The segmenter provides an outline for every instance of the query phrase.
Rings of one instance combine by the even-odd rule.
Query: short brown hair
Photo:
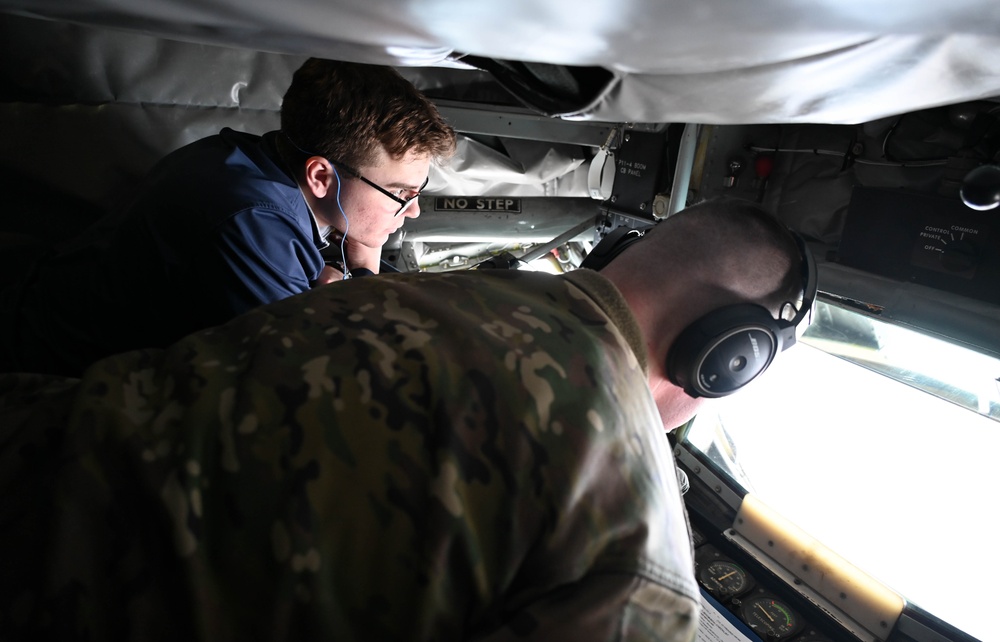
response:
[[[662,247],[677,267],[683,266],[689,270],[703,270],[717,275],[718,282],[729,280],[735,289],[740,281],[748,283],[759,281],[758,285],[774,289],[756,296],[757,303],[777,313],[785,301],[796,301],[806,284],[802,282],[802,260],[798,245],[790,230],[773,215],[758,204],[733,198],[715,198],[688,207],[660,224],[653,235],[662,237]]]
[[[786,302],[796,303],[804,287],[802,256],[793,233],[775,217],[756,204],[735,199],[713,199],[686,208],[648,230],[643,241],[631,245],[604,267],[627,281],[629,286],[654,294],[662,289],[664,280],[672,280],[691,289],[692,296],[714,300],[718,306],[745,302],[761,304],[775,315],[781,314]]]
[[[395,160],[411,151],[430,155],[435,162],[450,157],[455,147],[455,134],[432,103],[392,67],[310,58],[296,71],[283,99],[281,110],[281,128],[294,145],[307,153],[321,155],[354,168],[374,164],[379,145]]]

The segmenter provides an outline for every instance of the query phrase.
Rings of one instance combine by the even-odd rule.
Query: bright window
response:
[[[799,345],[778,356],[768,372],[737,395],[713,401],[695,420],[687,439],[717,462],[742,485],[825,544],[920,607],[979,638],[988,639],[994,633],[987,601],[994,584],[991,573],[983,573],[980,556],[993,548],[995,537],[994,471],[1000,447],[1000,360],[820,302],[813,323]]]

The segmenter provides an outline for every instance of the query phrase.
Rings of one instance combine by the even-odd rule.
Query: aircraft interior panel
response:
[[[645,39],[626,29],[619,37],[620,65],[582,51],[550,62],[585,71],[610,84],[578,113],[544,114],[449,48],[429,16],[406,21],[393,14],[366,45],[347,38],[372,15],[351,5],[333,40],[301,38],[302,23],[275,21],[266,48],[246,37],[242,23],[199,29],[183,20],[184,3],[166,3],[178,17],[146,16],[140,3],[114,2],[90,15],[65,3],[9,3],[0,18],[6,53],[0,65],[0,121],[6,127],[0,150],[9,205],[0,217],[0,239],[68,239],[115,202],[160,155],[226,125],[260,133],[276,127],[281,91],[306,54],[394,64],[435,101],[460,135],[459,155],[447,166],[432,169],[427,192],[420,197],[421,214],[386,244],[383,258],[401,270],[456,271],[507,255],[523,267],[560,272],[576,268],[599,240],[618,227],[645,228],[698,200],[723,196],[759,202],[807,239],[819,269],[819,300],[806,344],[820,347],[851,369],[843,379],[874,373],[982,420],[987,427],[959,433],[949,419],[928,421],[920,436],[937,455],[922,476],[947,478],[935,484],[934,511],[955,504],[953,535],[940,548],[961,549],[987,529],[958,522],[985,512],[975,493],[990,493],[988,464],[966,465],[992,458],[1000,413],[1000,212],[973,207],[1000,198],[1000,178],[971,173],[1000,159],[1000,74],[983,60],[995,60],[995,6],[972,2],[950,10],[911,8],[897,34],[797,32],[790,26],[785,52],[773,50],[775,29],[755,41],[760,64],[748,70],[732,66],[746,56],[747,29],[737,20],[715,25],[701,45],[669,23],[646,25]],[[993,620],[975,634],[889,586],[801,526],[752,487],[766,483],[743,471],[735,452],[752,450],[722,421],[709,448],[689,440],[689,426],[671,433],[676,461],[690,484],[685,496],[706,617],[699,642],[976,642]],[[853,407],[836,439],[856,448],[840,465],[846,477],[869,460],[868,470],[912,452],[898,435],[877,438],[872,425],[892,423],[908,401],[888,401],[884,417],[813,382],[819,402],[795,414],[790,391],[759,413],[763,423],[785,420],[804,433],[834,408]],[[920,527],[910,513],[885,515],[885,522],[851,517],[851,498],[826,510],[850,528],[901,543]],[[885,54],[899,75],[870,73],[838,94],[815,68],[853,57],[876,56],[858,71],[872,71]],[[879,355],[895,326],[945,342],[926,372],[911,362],[924,348],[902,347],[892,362]],[[966,610],[989,614],[990,571],[983,567],[972,586],[942,572],[940,583],[966,601]],[[773,463],[781,483],[809,490],[847,484],[833,475],[788,473]],[[958,350],[982,360],[973,383],[958,383],[936,372],[959,364]],[[966,562],[933,550],[911,563],[927,576]],[[639,44],[684,42],[673,69],[661,68],[670,52],[653,61]],[[521,20],[493,46],[503,52],[536,32]],[[796,443],[789,448],[807,471],[820,446]],[[954,71],[929,78],[917,52]],[[49,171],[52,149],[73,171]],[[468,45],[472,30],[455,28],[452,37]],[[710,2],[719,23],[733,8]],[[988,560],[996,546],[977,545],[976,554]],[[892,488],[887,495],[920,494],[912,488]],[[966,31],[942,37],[941,23]],[[828,2],[809,23],[837,10]],[[17,260],[15,245],[6,245],[4,258]],[[924,24],[928,35],[912,36],[914,25]],[[718,43],[717,59],[703,44]],[[753,89],[759,101],[742,100]],[[643,3],[624,3],[634,13]]]

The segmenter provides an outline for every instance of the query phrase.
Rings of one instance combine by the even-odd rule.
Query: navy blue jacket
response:
[[[136,198],[120,212],[100,222],[67,251],[39,262],[25,282],[0,294],[0,371],[21,371],[76,375],[98,358],[134,348],[163,347],[193,331],[224,322],[252,308],[309,290],[325,264],[320,252],[326,245],[295,181],[274,147],[275,132],[260,137],[227,129],[181,148],[159,161],[139,187]]]

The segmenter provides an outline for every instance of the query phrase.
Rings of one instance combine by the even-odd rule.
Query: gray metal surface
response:
[[[479,240],[500,243],[534,243],[547,242],[586,221],[593,222],[598,213],[599,202],[586,198],[498,198],[467,196],[421,196],[419,202],[421,210],[420,216],[407,222],[404,228],[406,241],[442,242]],[[516,204],[518,211],[490,211],[485,205],[499,201]],[[465,203],[473,209],[443,210],[435,207],[436,200],[460,204]],[[478,201],[485,207],[475,210]],[[594,235],[583,235],[590,240]]]

